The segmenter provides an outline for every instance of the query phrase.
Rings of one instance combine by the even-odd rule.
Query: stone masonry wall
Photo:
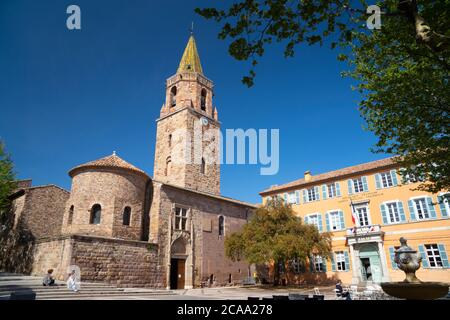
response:
[[[53,268],[55,276],[60,280],[66,280],[69,265],[77,265],[81,271],[81,282],[103,282],[122,287],[140,287],[163,288],[165,279],[164,268],[158,267],[158,247],[154,244],[139,241],[123,240],[99,237],[72,235],[42,241],[36,244],[34,265],[32,275],[44,275],[49,268]]]
[[[133,240],[141,240],[142,218],[144,206],[146,185],[148,178],[140,174],[132,173],[126,170],[116,169],[99,169],[88,169],[74,176],[72,181],[71,196],[67,203],[65,210],[63,229],[63,234],[81,234],[97,236],[112,237]],[[90,224],[90,215],[91,209],[94,204],[99,204],[102,210],[101,215],[100,224]],[[123,213],[126,206],[131,207],[131,220],[129,226],[123,226]],[[71,205],[75,206],[71,225],[69,222],[69,213]]]
[[[157,130],[154,169],[154,179],[165,183],[172,184],[185,188],[216,194],[220,194],[220,166],[217,161],[210,163],[206,162],[206,169],[203,175],[200,170],[202,155],[207,159],[206,152],[213,154],[218,161],[219,145],[219,123],[210,119],[208,125],[202,126],[200,123],[201,114],[188,107],[157,121]],[[203,140],[201,148],[196,146],[194,136],[194,132],[200,136],[205,134]],[[170,164],[170,169],[166,169],[167,165],[167,161],[170,156],[171,161]],[[206,136],[207,131],[214,134],[214,138]]]
[[[221,214],[225,217],[225,235],[239,230],[246,222],[246,218],[250,213],[251,208],[243,205],[239,205],[232,202],[215,198],[189,191],[165,185],[162,186],[158,195],[159,199],[159,234],[158,241],[162,255],[167,252],[168,240],[171,232],[168,226],[173,206],[178,205],[190,208],[192,222],[194,226],[194,235],[193,239],[194,253],[194,286],[200,286],[201,282],[213,275],[217,285],[228,283],[229,276],[231,273],[232,282],[237,282],[241,281],[248,276],[248,264],[244,262],[233,262],[225,256],[224,245],[224,237],[218,235],[218,219]],[[164,257],[160,259],[161,263],[167,263],[169,257]],[[152,208],[155,214],[156,208]]]
[[[35,238],[50,237],[60,236],[61,232],[61,229],[63,221],[64,210],[67,200],[69,197],[69,192],[56,186],[50,185],[49,186],[33,187],[25,190],[25,198],[17,224],[19,228],[30,231]]]
[[[72,239],[69,237],[58,237],[54,238],[42,239],[35,243],[33,256],[34,256],[31,275],[44,276],[47,272],[47,270],[52,269],[54,270],[53,274],[56,279],[61,280],[66,280],[71,257],[71,245]]]

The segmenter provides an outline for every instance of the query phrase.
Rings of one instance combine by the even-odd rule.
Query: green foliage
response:
[[[353,54],[348,58],[354,69],[345,74],[357,80],[358,84],[357,89],[363,97],[360,103],[360,111],[367,123],[367,128],[375,133],[380,138],[373,151],[401,155],[397,160],[404,169],[402,174],[426,181],[418,187],[423,190],[436,192],[450,188],[450,155],[449,151],[450,141],[450,102],[449,69],[450,59],[448,51],[434,51],[416,41],[411,26],[402,19],[387,17],[384,21],[382,29],[373,33],[357,33],[355,43],[351,45]],[[438,28],[444,21],[450,22],[450,2],[447,2],[447,11],[443,6],[439,12],[437,6],[423,11],[424,16],[431,18],[432,13],[436,13],[436,17],[431,20]]]
[[[4,143],[0,140],[0,219],[4,215],[6,210],[8,210],[10,206],[10,202],[9,197],[12,193],[15,188],[15,175],[13,171],[13,164],[10,158],[5,149]]]
[[[260,264],[267,263],[286,263],[296,258],[301,262],[306,263],[311,254],[318,254],[326,257],[330,255],[331,251],[331,237],[329,233],[319,233],[318,229],[313,225],[303,224],[301,218],[295,215],[290,205],[286,205],[282,199],[275,199],[270,201],[264,206],[257,209],[254,215],[251,219],[243,228],[240,232],[234,233],[227,237],[225,241],[225,247],[226,255],[234,261],[245,260],[250,263]]]
[[[420,184],[419,189],[434,192],[450,189],[449,117],[450,105],[449,73],[450,69],[450,0],[425,0],[418,2],[414,0],[389,0],[376,2],[383,11],[380,30],[369,30],[365,25],[368,16],[366,9],[368,5],[367,1],[328,0],[288,1],[284,0],[243,0],[233,4],[227,9],[196,9],[197,14],[224,24],[218,38],[232,40],[229,52],[236,60],[251,60],[251,70],[242,80],[245,85],[252,86],[256,75],[254,70],[267,46],[274,42],[283,42],[285,46],[284,57],[292,57],[298,44],[322,45],[327,38],[332,48],[340,47],[344,51],[338,54],[338,60],[350,63],[351,69],[343,74],[352,77],[357,81],[356,89],[363,95],[360,105],[361,114],[367,122],[367,129],[372,131],[380,138],[373,151],[396,155],[398,163],[405,168],[402,173],[426,181]]]

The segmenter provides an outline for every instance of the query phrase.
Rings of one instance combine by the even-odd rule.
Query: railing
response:
[[[366,235],[370,234],[377,233],[381,232],[381,226],[379,225],[368,225],[370,226],[365,226],[348,228],[346,232],[346,235],[349,236],[357,236]]]

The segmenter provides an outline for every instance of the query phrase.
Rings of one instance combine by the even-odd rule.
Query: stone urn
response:
[[[395,255],[394,262],[397,264],[398,268],[404,272],[406,276],[403,282],[389,282],[381,283],[381,286],[384,292],[391,296],[403,299],[416,300],[431,300],[446,296],[448,293],[449,288],[447,284],[438,282],[423,282],[417,278],[415,273],[421,267],[422,258],[416,251],[407,245],[407,240],[403,236],[400,240],[401,247],[395,251]]]

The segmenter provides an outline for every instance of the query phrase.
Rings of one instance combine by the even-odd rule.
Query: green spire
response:
[[[192,33],[185,49],[178,68],[177,73],[184,72],[195,72],[199,73],[203,75],[203,73],[201,65],[199,56],[196,45],[195,40]]]

